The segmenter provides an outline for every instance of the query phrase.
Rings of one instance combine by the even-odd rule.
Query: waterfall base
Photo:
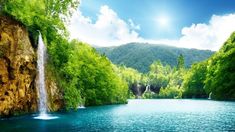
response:
[[[84,109],[87,108],[83,105],[78,105],[77,109]]]
[[[39,116],[34,117],[34,119],[45,120],[50,120],[59,118],[60,117],[49,115],[51,114],[39,114]]]

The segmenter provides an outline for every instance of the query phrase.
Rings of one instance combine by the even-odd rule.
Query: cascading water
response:
[[[150,90],[150,85],[148,85],[147,84],[146,89],[144,93],[151,91]]]
[[[208,100],[209,99],[211,99],[212,93],[211,91],[209,94]]]
[[[47,111],[47,97],[45,87],[45,74],[44,70],[45,54],[45,48],[42,38],[41,33],[39,36],[38,49],[37,53],[38,61],[37,59],[38,75],[39,75],[38,78],[39,97],[39,107],[38,105],[39,109],[40,115],[45,115]]]
[[[38,119],[53,119],[58,117],[52,117],[47,114],[47,95],[45,87],[45,73],[44,69],[45,59],[46,49],[44,45],[41,33],[39,33],[38,48],[37,53],[38,61],[37,59],[38,76],[38,80],[37,85],[39,93],[39,104],[38,102],[39,116],[34,118]]]

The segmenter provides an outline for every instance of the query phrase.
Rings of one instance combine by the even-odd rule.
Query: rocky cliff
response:
[[[35,112],[37,111],[38,94],[36,86],[37,71],[36,64],[37,62],[36,49],[33,48],[29,38],[29,34],[24,26],[18,22],[8,17],[0,16],[0,116],[5,116],[16,115],[24,113]],[[55,111],[59,109],[63,106],[62,95],[57,86],[54,79],[47,77],[47,82],[48,100],[49,98],[48,106],[51,111]]]
[[[130,89],[136,97],[137,98],[141,98],[141,97],[144,93],[146,89],[146,86],[142,84],[134,83],[136,84],[132,84],[130,87]]]

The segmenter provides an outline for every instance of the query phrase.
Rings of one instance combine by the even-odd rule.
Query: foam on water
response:
[[[48,114],[41,114],[38,116],[34,117],[34,119],[46,120],[50,120],[60,118],[56,116],[52,116]]]

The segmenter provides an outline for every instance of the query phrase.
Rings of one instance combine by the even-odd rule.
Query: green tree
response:
[[[204,82],[206,78],[207,70],[207,61],[205,61],[193,65],[192,67],[184,76],[183,86],[182,87],[184,90],[183,96],[186,98],[203,98],[208,97],[206,92],[204,88],[205,87],[205,83]]]
[[[205,83],[205,87],[207,92],[212,92],[212,97],[213,99],[224,100],[235,100],[235,69],[234,65],[235,59],[235,33],[233,33],[230,37],[224,44],[220,50],[216,53],[208,60],[208,64],[207,69],[208,71],[206,77]]]
[[[125,103],[127,98],[128,87],[126,83],[115,73],[111,63],[105,56],[100,56],[94,49],[87,45],[76,41],[72,41],[71,44],[73,50],[70,53],[68,62],[65,65],[63,69],[63,74],[67,76],[66,81],[70,89],[77,89],[73,91],[80,94],[81,98],[85,101],[85,106],[96,105],[108,104],[119,103]],[[76,107],[80,103],[79,100],[74,100],[73,96],[67,93],[72,99],[68,98],[67,102],[71,102],[75,101],[77,103],[72,103],[71,107]]]
[[[92,48],[86,44],[81,43],[74,40],[70,42],[68,38],[69,35],[64,23],[68,20],[72,10],[76,10],[79,3],[77,0],[5,0],[1,2],[1,11],[3,15],[7,15],[14,18],[22,23],[22,25],[26,26],[34,43],[37,43],[37,38],[40,31],[46,44],[49,57],[48,66],[53,69],[57,79],[57,82],[63,93],[66,109],[75,108],[80,104],[91,105],[97,105],[119,103],[125,103],[127,99],[127,92],[128,88],[126,82],[121,79],[114,71],[112,64],[105,56],[101,56]]]
[[[182,91],[181,87],[183,80],[183,76],[185,73],[184,67],[177,70],[178,69],[174,68],[172,69],[169,65],[163,66],[160,61],[156,61],[158,62],[154,62],[150,67],[150,71],[148,74],[149,80],[149,84],[155,89],[160,89],[159,95],[157,95],[153,94],[152,97],[155,98],[181,98],[182,96]]]
[[[181,54],[180,54],[177,60],[177,70],[185,68],[184,67],[184,56]]]
[[[169,78],[168,74],[169,75],[171,71],[171,67],[169,65],[164,67],[161,63],[160,61],[158,61],[154,62],[151,66],[150,64],[150,70],[148,74],[149,80],[149,84],[150,84],[155,87],[161,88],[162,87],[166,87],[169,82]]]
[[[172,99],[182,98],[182,89],[180,89],[180,86],[175,84],[174,80],[171,80],[167,86],[168,87],[162,88],[161,88],[159,93],[158,98],[174,98]]]
[[[131,98],[135,98],[132,87],[134,85],[140,84],[142,85],[146,85],[147,81],[147,76],[143,74],[138,72],[137,70],[130,68],[128,68],[125,66],[124,65],[120,66],[113,65],[114,68],[117,75],[118,73],[119,77],[121,77],[123,81],[125,81],[128,85],[129,89],[128,90],[128,97]]]

